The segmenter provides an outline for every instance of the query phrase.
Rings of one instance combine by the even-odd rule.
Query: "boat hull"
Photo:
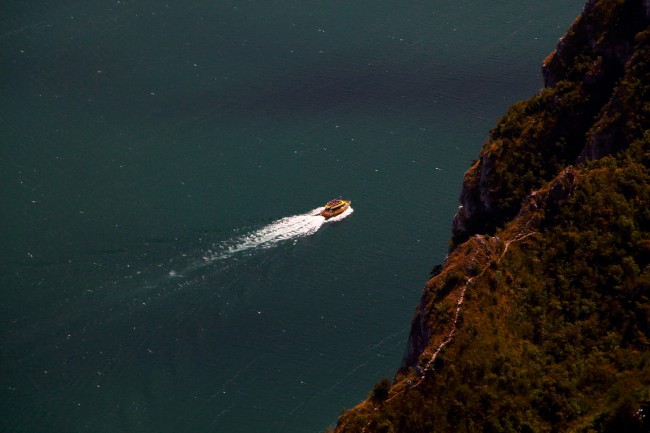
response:
[[[324,209],[321,213],[321,215],[327,219],[331,218],[335,216],[339,215],[344,212],[348,209],[351,203],[351,201],[344,201],[344,205],[339,207],[335,209]]]

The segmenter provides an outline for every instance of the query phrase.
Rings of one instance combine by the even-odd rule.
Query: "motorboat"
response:
[[[351,204],[351,200],[338,199],[334,199],[326,203],[325,207],[320,214],[327,219],[331,218],[344,212],[348,209]]]

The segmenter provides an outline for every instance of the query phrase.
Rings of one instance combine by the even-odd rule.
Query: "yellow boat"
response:
[[[330,201],[325,205],[325,209],[320,214],[327,219],[333,217],[342,213],[348,209],[351,203],[351,200],[335,199]]]

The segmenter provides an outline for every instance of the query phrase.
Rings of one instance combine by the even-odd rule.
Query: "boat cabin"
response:
[[[343,205],[344,203],[343,201],[339,199],[335,199],[328,202],[325,207],[327,208],[325,209],[334,209],[339,207]]]

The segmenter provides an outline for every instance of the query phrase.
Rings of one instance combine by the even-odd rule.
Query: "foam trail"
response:
[[[214,250],[209,250],[204,253],[201,261],[196,261],[180,271],[172,269],[168,273],[168,278],[185,278],[187,274],[204,267],[214,262],[230,258],[238,254],[247,252],[251,253],[257,250],[272,248],[282,242],[291,240],[296,241],[301,238],[315,234],[324,224],[340,221],[354,212],[352,206],[341,214],[326,220],[320,213],[325,207],[318,207],[306,213],[283,218],[259,229],[251,232],[214,245]]]
[[[319,207],[306,213],[283,218],[253,232],[231,240],[226,243],[231,245],[203,259],[210,262],[231,257],[235,254],[251,250],[266,249],[273,247],[282,242],[309,236],[315,233],[326,223],[330,223],[339,221],[350,215],[354,211],[351,207],[341,214],[326,220],[320,213],[325,207]]]

